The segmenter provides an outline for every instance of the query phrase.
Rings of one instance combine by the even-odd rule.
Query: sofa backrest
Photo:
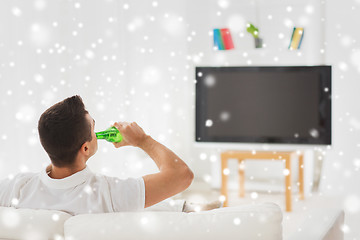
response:
[[[67,220],[64,228],[65,236],[71,239],[100,239],[104,240],[117,239],[135,240],[144,239],[149,240],[170,239],[174,240],[193,239],[220,240],[218,239],[234,240],[243,239],[282,240],[282,214],[280,209],[277,205],[270,203],[265,204],[249,205],[237,207],[230,207],[195,213],[171,212],[132,212],[78,215]]]
[[[270,203],[248,205],[234,207],[230,207],[195,213],[171,212],[131,212],[96,214],[88,214],[73,216],[63,212],[46,210],[16,209],[0,207],[0,239],[35,239],[39,240],[46,239],[67,239],[79,240],[84,239],[88,240],[95,239],[122,239],[126,240],[135,239],[157,240],[166,239],[189,239],[201,239],[211,240],[225,239],[227,240],[238,239],[282,240],[282,213],[278,205]]]

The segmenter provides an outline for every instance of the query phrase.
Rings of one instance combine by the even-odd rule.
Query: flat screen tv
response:
[[[331,145],[331,66],[255,66],[253,67],[196,67],[196,142],[216,142],[249,143],[306,144],[321,145]]]

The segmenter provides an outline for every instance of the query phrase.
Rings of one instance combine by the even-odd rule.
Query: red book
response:
[[[225,47],[226,50],[233,49],[234,47],[230,31],[228,28],[224,28],[222,29],[221,30],[221,34]]]

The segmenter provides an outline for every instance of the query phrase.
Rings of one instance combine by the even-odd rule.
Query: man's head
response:
[[[97,140],[94,131],[94,126],[95,122],[91,117],[85,107],[80,96],[72,96],[52,106],[43,113],[40,118],[38,124],[38,129],[41,143],[51,160],[53,165],[57,167],[70,167],[74,165],[79,156],[86,161],[89,158],[94,155],[97,149]]]

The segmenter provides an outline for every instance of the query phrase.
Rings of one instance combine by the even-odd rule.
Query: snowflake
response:
[[[206,120],[205,125],[207,127],[211,127],[213,125],[213,121],[211,119],[207,119],[209,120]]]
[[[235,226],[236,225],[240,225],[241,223],[241,219],[239,218],[234,218],[233,222]]]
[[[17,17],[18,17],[22,15],[22,13],[21,9],[20,9],[17,7],[13,7],[12,10],[13,15]]]
[[[52,216],[52,220],[55,222],[57,222],[60,218],[58,214],[53,214]]]
[[[257,199],[258,197],[258,193],[256,192],[252,192],[251,195],[252,200],[253,199]]]
[[[201,153],[200,156],[201,161],[202,160],[206,160],[207,156],[207,154],[205,153]]]

